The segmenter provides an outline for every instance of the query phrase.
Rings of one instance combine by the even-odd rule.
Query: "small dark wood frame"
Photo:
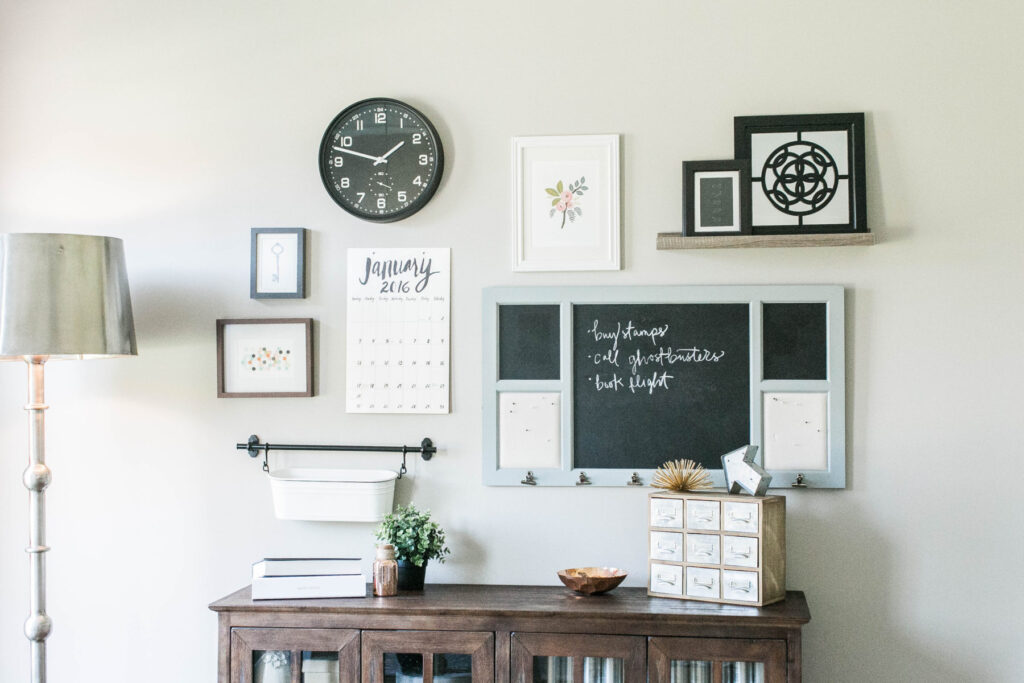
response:
[[[217,319],[216,324],[217,346],[217,398],[254,398],[277,397],[310,397],[314,396],[313,371],[313,318],[284,318],[282,319]],[[225,371],[224,329],[228,325],[246,325],[248,324],[300,324],[304,326],[304,343],[306,356],[305,371],[305,390],[296,392],[225,392]]]
[[[792,225],[752,226],[752,233],[756,235],[786,234],[859,233],[868,233],[866,201],[865,162],[865,113],[744,116],[734,117],[734,152],[736,159],[744,159],[750,165],[751,153],[751,135],[756,133],[829,131],[844,130],[848,132],[847,154],[849,181],[849,211],[851,218],[850,223],[809,225]],[[752,181],[760,176],[760,169],[750,169]]]
[[[336,652],[342,673],[341,681],[382,682],[383,652],[420,653],[423,657],[425,683],[433,679],[427,668],[431,654],[460,653],[473,655],[473,683],[532,683],[534,657],[573,657],[574,674],[581,675],[584,656],[621,658],[625,683],[669,683],[671,660],[709,661],[716,681],[721,681],[724,663],[732,661],[763,662],[766,683],[799,683],[801,679],[801,627],[811,619],[803,593],[790,591],[785,600],[766,607],[713,604],[648,597],[643,588],[620,588],[600,596],[581,596],[560,586],[427,585],[422,592],[402,593],[392,598],[366,598],[252,601],[249,586],[209,605],[218,615],[218,682],[223,683],[252,683],[254,651],[287,650],[293,662],[299,662],[303,651]],[[294,681],[300,680],[297,665],[292,667]]]
[[[725,235],[749,235],[751,231],[751,217],[749,161],[741,159],[735,160],[684,161],[682,165],[683,173],[682,193],[683,203],[683,235],[690,237]],[[739,198],[739,213],[735,217],[738,222],[738,229],[712,230],[698,230],[695,208],[700,199],[696,183],[696,174],[709,171],[733,171],[738,174],[733,190]]]
[[[251,228],[250,289],[250,299],[300,299],[306,297],[306,228]],[[257,285],[258,261],[258,237],[262,234],[295,234],[297,238],[297,262],[296,266],[297,274],[295,292],[259,292]]]

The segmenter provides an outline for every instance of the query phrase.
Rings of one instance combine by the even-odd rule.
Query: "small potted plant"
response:
[[[445,531],[435,522],[431,520],[430,511],[419,511],[411,502],[408,506],[400,506],[392,513],[385,516],[376,534],[377,541],[394,545],[398,564],[398,589],[403,590],[422,590],[427,563],[431,559],[436,559],[442,563],[450,552],[445,543]]]

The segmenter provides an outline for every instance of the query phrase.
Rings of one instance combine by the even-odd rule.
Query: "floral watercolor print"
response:
[[[545,192],[551,199],[551,208],[549,212],[549,218],[555,218],[556,214],[561,214],[559,229],[564,229],[566,221],[575,222],[576,218],[583,215],[580,201],[584,193],[589,189],[585,184],[587,178],[583,176],[574,182],[570,182],[567,189],[562,180],[558,180],[554,187],[545,187]]]
[[[616,270],[620,268],[619,249],[621,238],[619,226],[619,152],[617,135],[542,136],[513,138],[513,177],[515,244],[514,269],[518,271],[595,270]]]
[[[245,348],[240,361],[246,373],[268,374],[280,372],[290,372],[292,368],[291,364],[292,354],[290,347],[286,345],[270,345],[249,346]]]

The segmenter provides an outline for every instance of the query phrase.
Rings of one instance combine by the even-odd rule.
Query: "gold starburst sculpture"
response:
[[[709,472],[703,466],[687,459],[666,462],[653,473],[652,487],[680,492],[687,491],[693,491],[712,488]]]

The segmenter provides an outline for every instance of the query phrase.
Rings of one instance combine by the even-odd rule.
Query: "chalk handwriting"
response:
[[[595,342],[610,342],[610,346],[589,355],[594,366],[612,366],[620,369],[620,351],[624,352],[628,373],[595,374],[588,378],[597,392],[627,390],[633,394],[640,392],[653,395],[656,389],[668,390],[676,375],[670,374],[668,369],[678,364],[705,363],[718,363],[726,356],[725,350],[711,350],[695,346],[680,348],[658,343],[665,340],[671,327],[667,324],[644,327],[637,327],[632,320],[615,322],[614,327],[609,326],[602,328],[600,321],[595,319],[588,332]],[[620,343],[625,347],[628,341],[637,343],[629,348],[620,348]],[[657,348],[653,351],[647,345],[647,341]]]
[[[638,373],[645,365],[652,364],[663,366],[678,363],[689,363],[712,362],[717,363],[725,355],[724,351],[713,352],[706,349],[691,348],[681,349],[674,349],[670,347],[660,347],[657,352],[649,353],[642,353],[639,349],[628,356],[628,361],[634,374]]]
[[[669,331],[669,325],[657,326],[646,329],[639,329],[633,326],[632,320],[626,322],[625,327],[621,322],[617,323],[614,331],[604,331],[599,329],[600,322],[595,320],[589,332],[593,335],[594,341],[612,340],[612,349],[618,348],[619,341],[629,341],[635,339],[648,338],[654,344]]]

